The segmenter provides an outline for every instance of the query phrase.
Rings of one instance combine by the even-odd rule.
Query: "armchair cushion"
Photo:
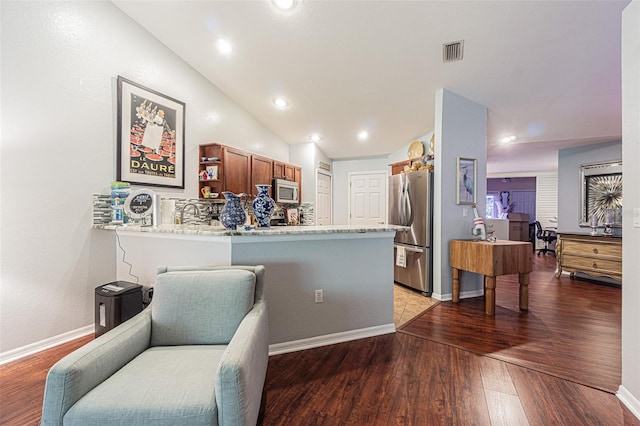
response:
[[[215,392],[216,370],[226,346],[199,346],[182,346],[156,347],[148,349],[86,395],[67,412],[64,424],[73,426],[100,425],[213,425],[218,424],[218,410],[215,402]]]
[[[210,271],[195,271],[167,272],[158,275],[154,289],[153,303],[151,304],[152,314],[151,346],[184,345],[205,345],[228,344],[243,318],[250,311],[254,304],[255,274],[245,270],[212,270]]]

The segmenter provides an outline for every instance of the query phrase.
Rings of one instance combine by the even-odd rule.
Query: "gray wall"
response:
[[[558,231],[568,233],[589,233],[591,228],[579,226],[580,210],[580,165],[617,160],[622,160],[622,141],[613,141],[574,148],[560,150],[558,156],[558,194],[562,194],[558,198]],[[627,176],[623,174],[623,188],[627,187]],[[614,229],[616,233],[620,234],[620,229]],[[624,200],[626,206],[626,197],[622,196]]]
[[[350,234],[313,238],[308,238],[304,241],[290,239],[285,236],[273,238],[266,242],[262,239],[259,243],[244,243],[245,238],[234,238],[232,257],[232,264],[263,264],[266,268],[266,287],[269,315],[270,343],[275,344],[380,326],[393,326],[393,240],[390,234],[367,233],[354,237]],[[315,289],[323,289],[324,302],[316,304],[313,299]],[[349,256],[349,261],[345,261],[345,256]]]
[[[481,215],[485,208],[487,149],[487,108],[462,97],[446,89],[440,89],[436,94],[435,140],[434,225],[434,297],[441,299],[450,299],[452,290],[452,277],[449,262],[449,240],[454,239],[468,239],[473,238],[471,231],[474,216],[470,205],[456,205],[456,174],[457,168],[456,159],[460,157],[477,159],[477,202],[478,210]],[[483,283],[481,275],[466,272],[461,275],[461,297],[482,294]]]

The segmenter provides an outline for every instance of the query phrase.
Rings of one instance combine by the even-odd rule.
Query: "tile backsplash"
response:
[[[224,202],[195,198],[179,198],[167,197],[160,200],[171,200],[175,202],[175,210],[170,216],[175,224],[175,216],[179,217],[182,210],[185,205],[192,203],[198,206],[199,214],[196,214],[196,210],[190,206],[184,213],[184,223],[193,224],[211,224],[211,220],[218,220],[221,211],[224,206]],[[98,225],[111,224],[112,213],[111,204],[112,199],[110,195],[100,194],[92,194],[93,216],[93,224]],[[301,203],[298,208],[302,212],[304,219],[303,225],[315,225],[315,211],[313,203]],[[247,201],[246,210],[249,217],[252,215],[251,203]],[[281,208],[286,206],[278,206]]]

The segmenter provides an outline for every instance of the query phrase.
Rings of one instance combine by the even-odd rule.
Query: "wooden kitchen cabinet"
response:
[[[200,144],[198,157],[199,163],[199,197],[203,198],[202,189],[207,186],[211,187],[211,192],[219,193],[218,199],[224,199],[221,193],[227,191],[237,194],[245,193],[257,196],[256,184],[266,184],[271,185],[274,178],[283,178],[297,182],[300,189],[302,182],[302,171],[301,167],[285,163],[235,148],[217,143]],[[202,174],[213,167],[218,176],[211,178]]]
[[[563,271],[571,273],[571,278],[577,271],[597,277],[608,277],[622,281],[622,238],[559,233],[556,248],[557,267],[555,276],[559,278]]]
[[[273,176],[273,167],[274,161],[268,158],[256,155],[251,155],[251,193],[254,197],[257,196],[258,192],[256,185],[263,184],[268,185],[272,185]],[[272,191],[270,190],[268,195],[272,196]]]
[[[234,194],[251,193],[251,155],[247,152],[230,147],[224,145],[223,152],[224,174],[224,185],[225,191],[233,192]]]
[[[284,163],[279,161],[274,160],[273,163],[273,177],[276,178],[284,178],[285,176],[284,167]]]
[[[293,181],[295,180],[295,166],[294,166],[290,164],[284,163],[284,175],[285,179]]]
[[[208,144],[204,145],[200,145],[198,157],[199,161],[199,183],[198,194],[199,198],[204,198],[203,187],[210,187],[212,193],[218,193],[217,199],[223,198],[221,193],[224,189],[224,169],[222,161],[223,155],[223,146],[218,144]]]
[[[302,171],[301,167],[295,166],[294,167],[294,181],[298,183],[299,201],[302,202]]]
[[[393,175],[400,174],[404,169],[407,166],[411,167],[412,161],[413,160],[406,160],[402,161],[390,164],[391,168],[391,174]]]

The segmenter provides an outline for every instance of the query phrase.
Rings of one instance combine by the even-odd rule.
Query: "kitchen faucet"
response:
[[[189,206],[193,206],[194,208],[194,212],[197,218],[199,218],[200,214],[200,210],[197,204],[193,202],[189,202],[184,205],[181,209],[180,218],[180,224],[184,224],[184,213],[187,207]]]

